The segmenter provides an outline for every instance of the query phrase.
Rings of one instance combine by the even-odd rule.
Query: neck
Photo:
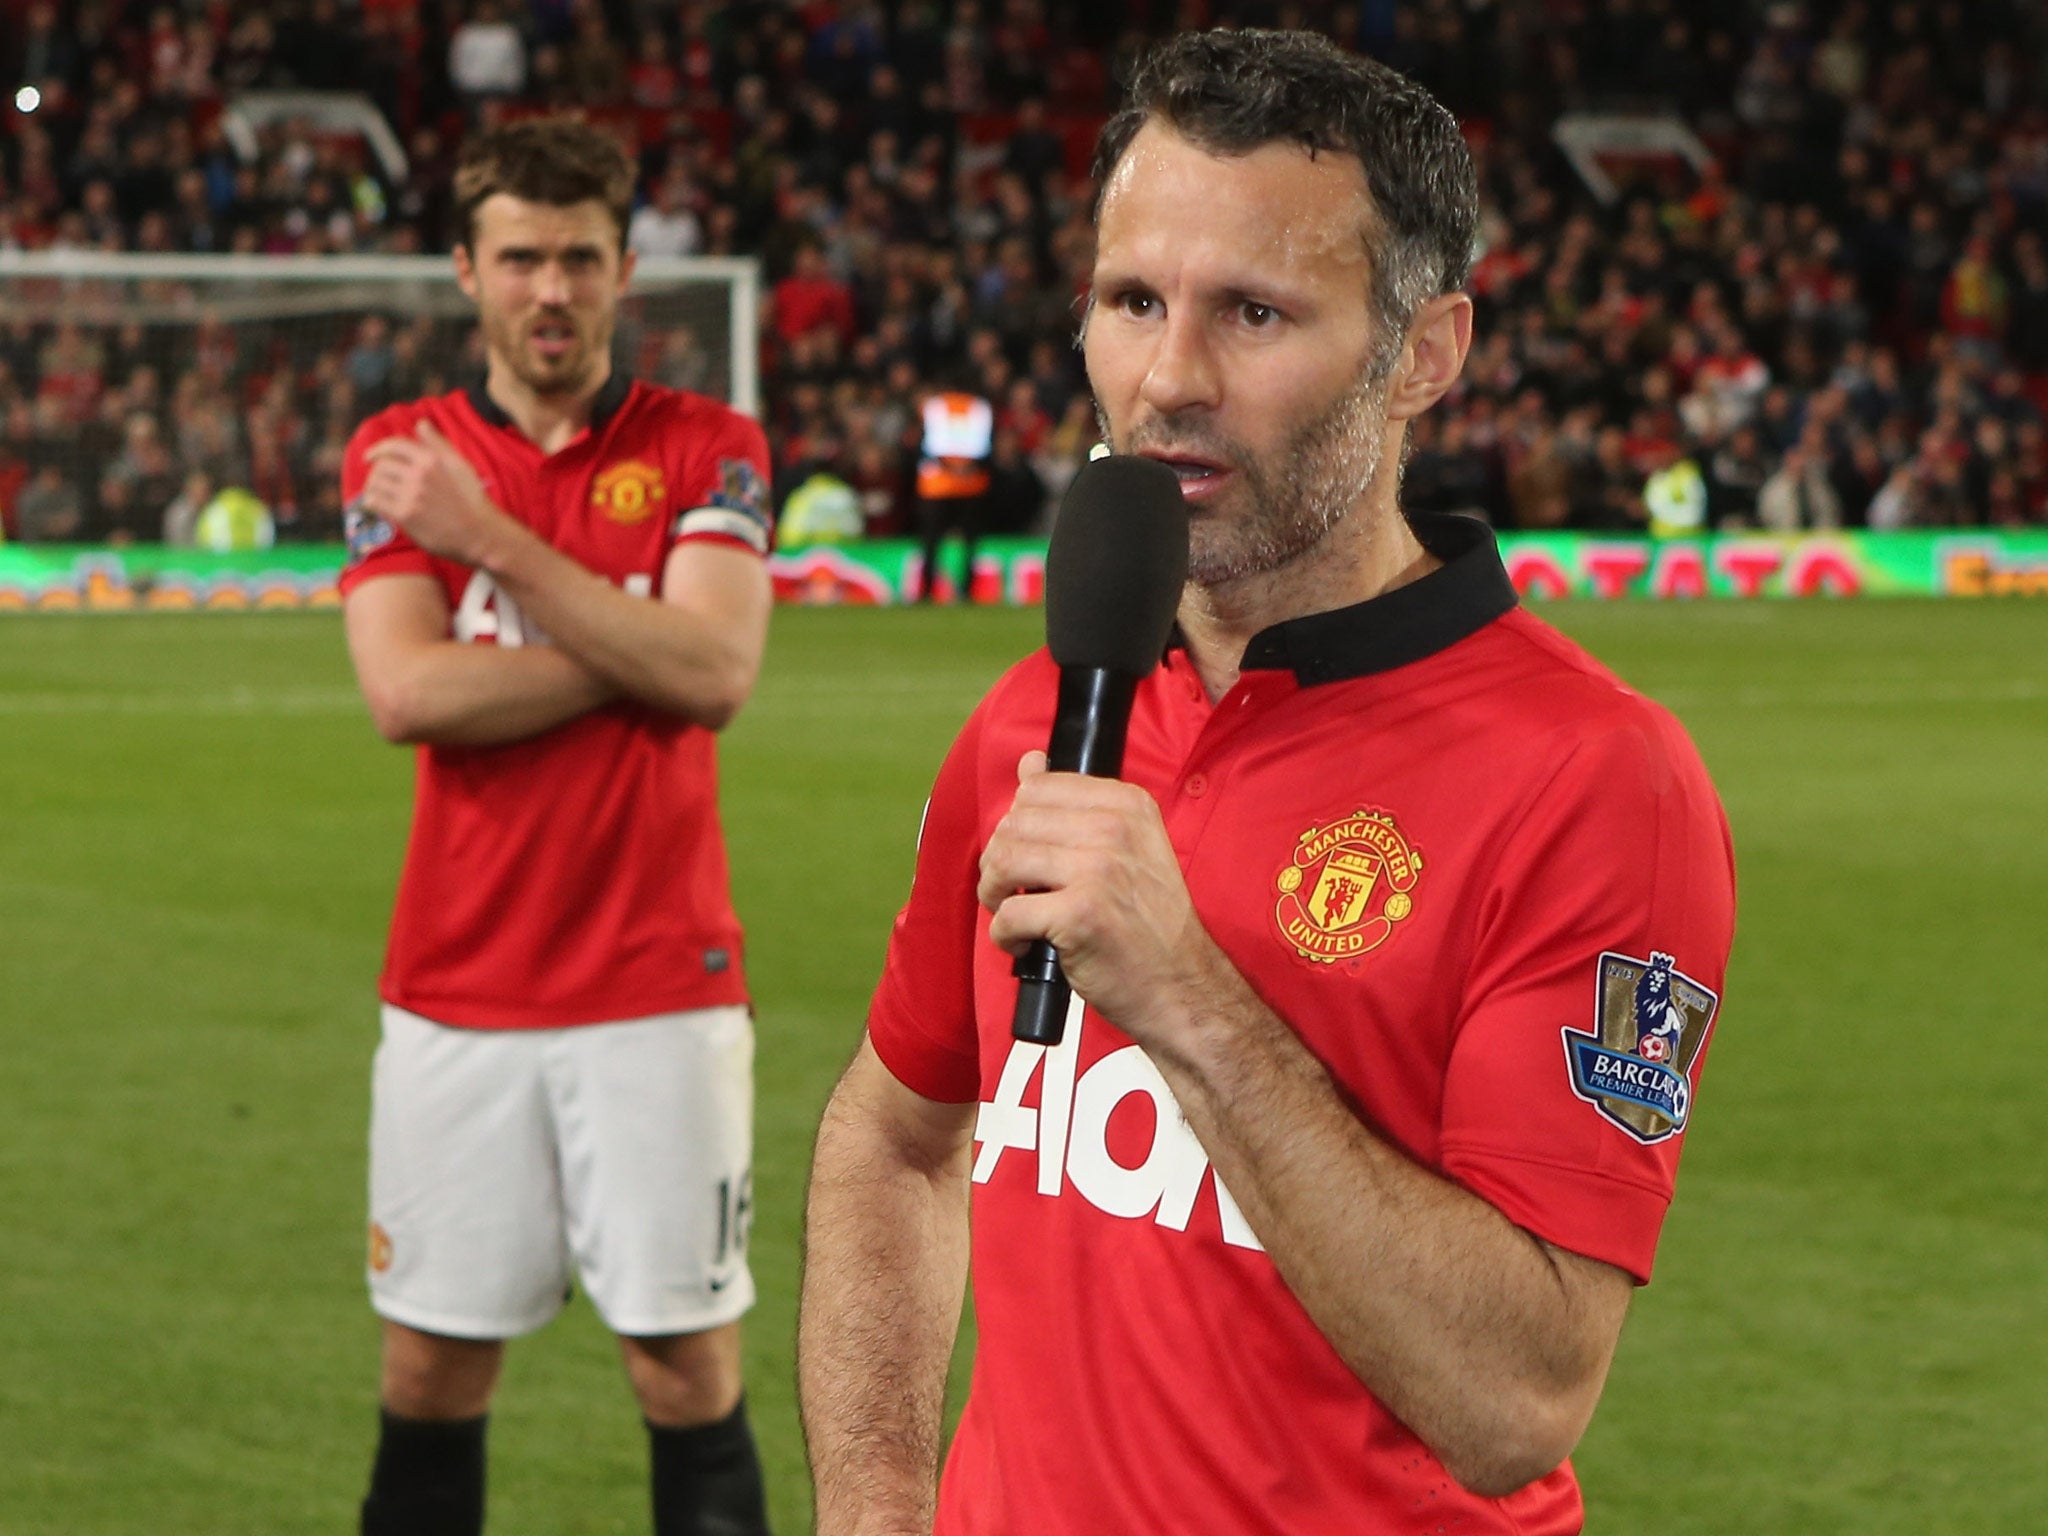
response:
[[[517,428],[545,452],[553,454],[589,426],[596,398],[610,378],[609,359],[592,377],[570,389],[544,393],[535,390],[494,359],[487,371],[485,389],[491,400],[509,416]]]
[[[1442,562],[1420,545],[1388,488],[1384,497],[1374,496],[1340,521],[1321,542],[1286,566],[1228,581],[1187,586],[1177,615],[1188,653],[1212,702],[1219,701],[1238,679],[1246,646],[1257,633],[1281,622],[1362,602],[1400,588],[1438,569]]]

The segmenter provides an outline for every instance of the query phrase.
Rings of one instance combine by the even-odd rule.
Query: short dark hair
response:
[[[1394,356],[1417,309],[1428,299],[1461,288],[1469,275],[1479,221],[1476,171],[1455,117],[1422,86],[1376,61],[1346,52],[1316,32],[1218,29],[1177,35],[1145,54],[1129,79],[1126,104],[1102,129],[1093,164],[1100,189],[1143,126],[1155,120],[1212,154],[1244,154],[1276,141],[1355,156],[1366,176],[1378,228],[1367,231],[1376,318],[1383,331],[1380,362],[1389,346]]]
[[[500,193],[552,207],[568,207],[587,201],[600,201],[612,215],[623,250],[636,180],[633,165],[616,138],[582,120],[563,115],[518,120],[486,131],[465,143],[454,176],[457,244],[473,247],[477,209],[490,197]]]

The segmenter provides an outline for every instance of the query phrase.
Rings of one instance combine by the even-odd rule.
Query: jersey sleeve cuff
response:
[[[1650,1281],[1658,1238],[1669,1204],[1669,1189],[1571,1167],[1472,1149],[1460,1151],[1446,1148],[1443,1172],[1502,1212],[1511,1222],[1554,1246],[1623,1269],[1641,1286]]]
[[[423,551],[414,547],[383,551],[345,566],[337,583],[344,598],[364,582],[379,577],[403,574],[434,575],[433,559]]]
[[[879,995],[868,1019],[868,1036],[883,1065],[906,1087],[930,1101],[963,1105],[977,1100],[981,1089],[978,1056],[940,1047],[920,1037],[920,1032],[893,1017]]]
[[[741,544],[764,556],[769,552],[770,532],[767,524],[754,514],[734,508],[714,505],[696,508],[683,512],[676,520],[672,536],[676,542],[704,537],[715,537]]]
[[[681,535],[674,540],[674,544],[709,545],[732,548],[759,555],[766,554],[756,542],[736,534],[714,530],[700,530]]]

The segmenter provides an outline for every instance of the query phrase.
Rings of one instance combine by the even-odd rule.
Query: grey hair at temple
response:
[[[1245,154],[1270,143],[1296,143],[1311,152],[1349,153],[1360,161],[1373,202],[1365,235],[1371,266],[1376,339],[1372,374],[1382,378],[1398,361],[1410,321],[1427,300],[1462,287],[1469,276],[1478,229],[1477,175],[1455,117],[1423,87],[1373,60],[1347,53],[1318,33],[1242,29],[1185,33],[1145,54],[1129,81],[1125,106],[1106,124],[1098,141],[1093,169],[1101,188],[1145,123],[1156,120],[1204,150],[1221,155]]]

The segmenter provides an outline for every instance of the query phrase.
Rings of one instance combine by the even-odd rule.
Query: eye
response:
[[[1271,306],[1254,301],[1244,301],[1238,307],[1238,316],[1245,325],[1255,329],[1267,327],[1277,322],[1281,317],[1279,311]]]
[[[1157,315],[1163,306],[1155,295],[1141,290],[1129,290],[1116,295],[1111,306],[1118,312],[1128,317],[1141,319]]]

